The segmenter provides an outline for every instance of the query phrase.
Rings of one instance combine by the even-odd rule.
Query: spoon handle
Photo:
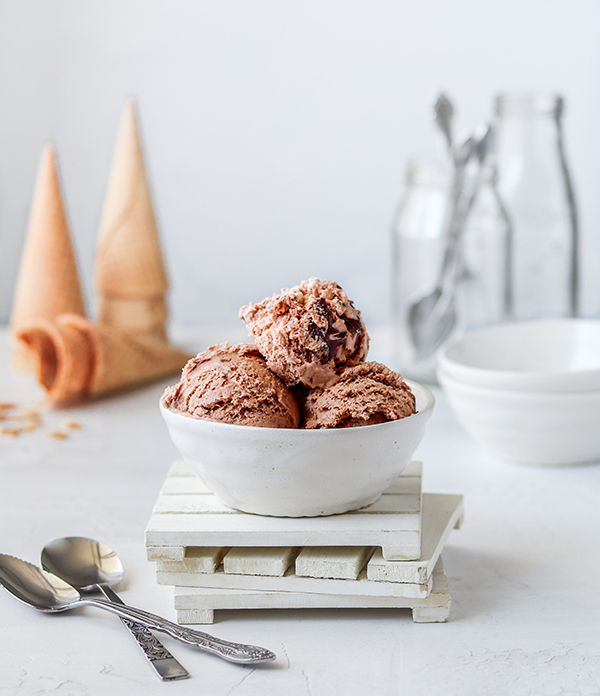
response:
[[[127,627],[161,680],[168,681],[189,678],[189,673],[173,656],[151,632],[147,627],[121,615],[121,622]],[[108,586],[98,585],[100,590],[107,600],[117,604],[124,604],[118,595]]]
[[[181,626],[161,617],[130,606],[93,598],[80,599],[77,603],[95,606],[132,620],[151,629],[163,632],[178,640],[195,646],[204,651],[215,655],[228,661],[240,664],[252,664],[275,659],[275,654],[268,650],[261,647],[231,642],[217,638],[206,633],[194,630]]]

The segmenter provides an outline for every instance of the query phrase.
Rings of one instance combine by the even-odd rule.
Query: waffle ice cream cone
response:
[[[65,405],[83,400],[87,395],[93,369],[93,348],[87,335],[78,329],[63,323],[60,319],[54,322],[42,321],[17,333],[19,339],[29,350],[33,358],[34,366],[39,382],[46,392],[48,399],[51,403]],[[84,322],[88,321],[82,317],[76,317]],[[60,315],[64,317],[78,315]]]
[[[79,330],[86,335],[93,347],[94,363],[88,394],[93,397],[147,383],[180,372],[189,359],[190,355],[153,336],[133,336],[102,323],[93,325],[77,316],[63,317],[63,323]]]
[[[19,337],[37,357],[36,364],[38,378],[47,395],[48,401],[54,405],[61,406],[147,383],[180,372],[190,356],[184,352],[153,336],[136,337],[104,324],[93,324],[82,316],[65,314],[58,317],[54,323],[42,322],[21,332]]]
[[[144,160],[134,99],[130,98],[126,103],[121,118],[100,227],[95,264],[95,282],[98,298],[98,315],[100,323],[134,334],[146,334],[165,339],[165,326],[168,314],[165,296],[168,289],[168,283]]]
[[[31,356],[22,342],[14,340],[14,336],[23,329],[43,321],[51,321],[61,313],[85,314],[84,304],[75,254],[72,243],[62,195],[54,147],[49,144],[44,147],[41,155],[23,252],[16,287],[10,324],[13,347],[13,363],[16,367],[31,368]]]

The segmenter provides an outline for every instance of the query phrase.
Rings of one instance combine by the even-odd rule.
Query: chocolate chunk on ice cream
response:
[[[263,357],[253,344],[242,344],[230,346],[226,343],[212,346],[189,361],[184,368],[180,382],[166,390],[162,398],[163,407],[199,418],[232,424],[262,427],[299,428],[300,409],[294,396],[285,384],[269,370]]]
[[[368,362],[342,369],[337,382],[326,388],[317,388],[309,392],[303,405],[304,427],[308,429],[327,428],[341,428],[367,425],[402,419],[415,413],[415,398],[412,392],[401,376],[380,363]]]
[[[249,304],[241,308],[240,316],[244,321],[261,354],[265,357],[268,367],[289,386],[300,384],[310,388],[325,387],[335,382],[338,377],[337,372],[341,367],[356,365],[364,361],[368,352],[369,338],[360,313],[353,305],[342,288],[334,282],[313,277],[256,304]]]

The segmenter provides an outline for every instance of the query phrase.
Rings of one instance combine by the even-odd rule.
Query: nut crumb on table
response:
[[[11,416],[12,419],[19,420],[27,419],[36,420],[41,420],[41,416],[39,412],[32,410],[24,411]]]
[[[63,427],[67,429],[74,430],[78,430],[82,429],[82,425],[78,421],[72,420],[68,420],[63,423]]]
[[[44,421],[39,410],[33,409],[18,411],[18,404],[11,402],[0,402],[0,420],[5,425],[0,430],[0,435],[13,438],[27,432],[32,432],[39,429],[44,425]],[[48,438],[56,440],[64,440],[70,438],[69,431],[81,430],[83,426],[76,419],[67,419],[62,424],[60,429],[45,433]]]
[[[66,433],[59,431],[53,431],[48,433],[47,437],[58,440],[68,439],[69,435]]]
[[[0,434],[7,436],[14,437],[18,436],[22,431],[22,429],[18,428],[13,428],[5,427],[0,430]]]

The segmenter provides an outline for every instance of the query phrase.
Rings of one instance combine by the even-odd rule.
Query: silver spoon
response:
[[[449,225],[447,243],[437,283],[435,289],[411,305],[408,312],[408,322],[414,346],[422,358],[426,358],[439,348],[450,335],[456,323],[456,313],[454,299],[456,280],[460,266],[460,251],[462,235],[467,218],[473,204],[479,184],[482,165],[489,151],[492,137],[492,130],[489,126],[481,137],[468,137],[456,152],[452,207]],[[469,174],[468,169],[473,160],[475,164],[475,171]]]
[[[454,156],[453,147],[454,147],[453,128],[454,107],[451,101],[444,93],[440,93],[434,106],[434,115],[435,121],[445,137],[449,152]]]
[[[56,576],[30,563],[6,554],[0,554],[0,583],[11,594],[24,603],[44,612],[54,613],[68,610],[83,606],[93,606],[132,620],[145,626],[150,629],[164,632],[176,639],[195,646],[202,650],[237,664],[255,664],[275,659],[275,654],[266,649],[255,646],[229,642],[199,631],[192,630],[140,609],[95,598],[83,599],[76,589]]]
[[[413,344],[421,357],[426,359],[451,333],[456,321],[454,302],[448,302],[453,296],[453,284],[456,269],[458,265],[461,228],[461,203],[466,171],[475,149],[473,137],[468,137],[455,151],[455,165],[450,216],[445,250],[436,285],[432,291],[411,304],[408,311],[408,323]]]
[[[45,546],[41,555],[42,567],[82,592],[100,591],[108,600],[116,603],[124,604],[111,587],[120,584],[124,574],[123,567],[116,553],[107,545],[91,539],[79,537],[69,537],[55,540]],[[147,628],[121,616],[121,621],[129,630],[160,678],[166,681],[189,678],[188,672]]]

